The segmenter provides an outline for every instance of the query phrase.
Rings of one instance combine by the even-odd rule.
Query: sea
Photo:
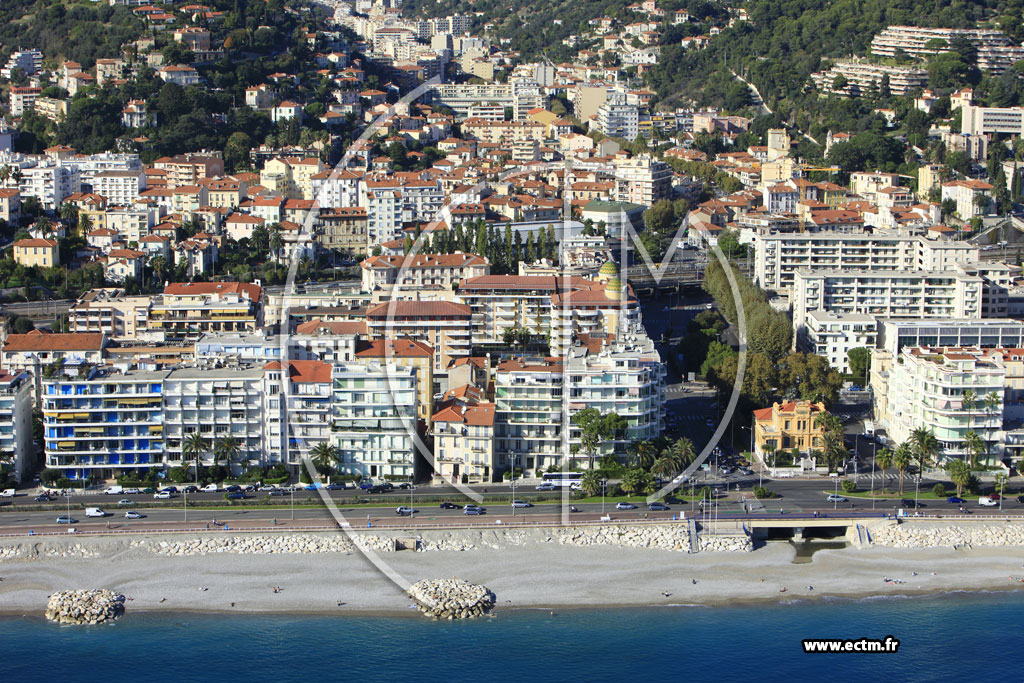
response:
[[[684,680],[782,682],[805,681],[949,681],[985,671],[1005,671],[1011,680],[1020,680],[1024,656],[1021,638],[1024,592],[992,592],[851,600],[829,599],[751,606],[702,607],[681,605],[640,608],[528,610],[501,611],[494,616],[464,622],[432,621],[416,615],[401,617],[164,613],[128,613],[115,623],[89,627],[57,626],[35,617],[0,618],[0,650],[4,680],[18,682],[43,677],[63,683],[138,681],[204,682],[329,680],[459,682]],[[803,638],[884,639],[889,636],[900,640],[894,653],[804,653]]]

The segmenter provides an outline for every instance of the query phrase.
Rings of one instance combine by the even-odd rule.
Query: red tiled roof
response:
[[[27,333],[29,334],[9,334],[3,348],[5,352],[12,351],[16,352],[29,351],[56,351],[101,350],[103,342],[103,333],[62,333],[40,334]]]
[[[390,340],[392,339],[365,341],[360,343],[356,356],[366,358],[411,357],[433,357],[433,348],[424,343],[406,338]]]
[[[330,383],[332,367],[330,363],[312,360],[305,361],[289,361],[288,375],[291,380],[298,383]],[[282,364],[278,361],[271,361],[264,366],[264,370],[282,370]]]

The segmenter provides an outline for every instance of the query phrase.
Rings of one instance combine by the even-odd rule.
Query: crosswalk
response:
[[[898,481],[900,475],[888,472],[883,475],[881,472],[872,473],[868,472],[866,473],[861,473],[858,475],[860,479],[865,479],[869,480],[882,481],[884,476],[884,481]],[[904,479],[907,481],[911,480],[911,475],[905,475]]]

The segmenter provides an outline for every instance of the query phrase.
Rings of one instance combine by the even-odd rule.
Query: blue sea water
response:
[[[1020,638],[1024,591],[860,600],[830,600],[766,606],[710,607],[671,607],[559,611],[553,616],[546,610],[503,612],[495,617],[463,622],[435,622],[417,617],[279,616],[130,613],[114,624],[92,627],[59,627],[35,618],[0,619],[0,649],[5,680],[18,682],[41,676],[66,683],[81,681],[155,681],[198,682],[331,680],[388,681],[534,681],[731,680],[764,683],[803,681],[948,681],[985,670],[1019,671],[1024,661]],[[801,638],[883,638],[891,634],[902,641],[896,654],[803,654]]]

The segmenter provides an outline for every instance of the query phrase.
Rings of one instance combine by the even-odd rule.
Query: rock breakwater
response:
[[[436,619],[446,619],[450,620],[476,617],[484,615],[494,607],[495,597],[491,591],[484,586],[454,578],[437,580],[431,579],[418,581],[409,588],[408,593],[416,602],[421,613]]]
[[[927,523],[907,522],[870,529],[873,545],[901,548],[955,548],[959,549],[986,546],[1024,546],[1024,524],[1016,523],[952,525],[943,525]]]
[[[124,597],[107,589],[96,589],[92,590],[72,590],[60,591],[49,596],[45,617],[49,620],[61,624],[94,625],[115,619],[124,613]]]

